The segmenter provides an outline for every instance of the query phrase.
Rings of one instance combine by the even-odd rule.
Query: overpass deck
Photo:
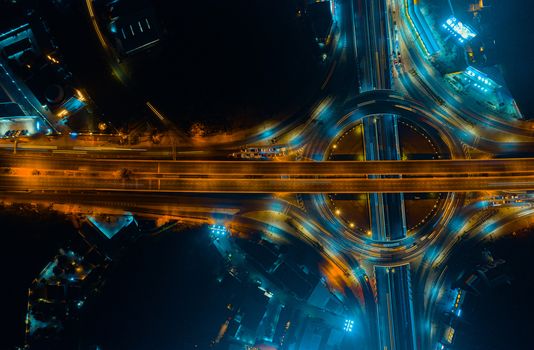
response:
[[[44,170],[57,170],[90,172],[113,171],[123,169],[128,169],[135,173],[170,174],[181,175],[218,176],[243,176],[247,175],[270,176],[328,176],[337,177],[373,175],[402,175],[435,177],[439,176],[484,174],[495,175],[514,175],[530,173],[534,173],[534,158],[467,159],[457,160],[390,160],[368,161],[326,161],[322,162],[304,161],[174,161],[148,160],[102,159],[87,159],[71,157],[47,156],[41,156],[1,155],[0,160],[0,168],[24,168]]]

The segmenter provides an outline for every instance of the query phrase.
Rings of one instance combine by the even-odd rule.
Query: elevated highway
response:
[[[513,176],[430,177],[404,178],[380,178],[376,179],[362,178],[343,178],[329,177],[305,178],[299,177],[259,178],[247,178],[171,177],[164,177],[133,175],[123,178],[109,174],[96,173],[86,174],[80,173],[69,175],[49,175],[41,173],[22,176],[0,174],[0,191],[60,191],[64,192],[77,191],[162,192],[199,193],[357,193],[452,192],[492,191],[513,190],[534,190],[534,175]]]
[[[0,191],[115,191],[205,193],[374,193],[495,191],[500,190],[534,190],[534,158],[472,160],[346,161],[303,162],[291,161],[172,161],[105,159],[89,159],[55,156],[41,156],[1,155],[0,160]],[[369,175],[399,175],[395,177],[380,178]]]
[[[502,176],[534,173],[534,158],[461,159],[419,160],[342,161],[323,161],[319,162],[307,161],[202,161],[179,160],[175,161],[115,159],[91,159],[57,156],[28,156],[1,154],[0,159],[0,167],[5,175],[9,170],[24,169],[74,172],[87,175],[93,172],[111,172],[123,169],[127,169],[138,175],[161,177],[166,175],[207,177],[230,176],[234,177],[252,175],[270,177],[293,176],[322,176],[337,177],[379,175],[404,175],[424,177],[460,176],[481,175],[488,174]]]

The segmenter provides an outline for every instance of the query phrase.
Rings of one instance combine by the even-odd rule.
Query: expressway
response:
[[[91,190],[118,190],[174,192],[263,193],[350,193],[453,192],[511,190],[533,190],[534,159],[526,158],[471,160],[345,161],[306,162],[224,161],[165,161],[73,158],[53,156],[31,157],[16,155],[4,155],[0,157],[2,171],[0,187],[6,190]],[[402,178],[364,178],[369,175],[394,175],[406,175]],[[119,176],[125,168],[128,172],[128,176]]]
[[[419,1],[411,0],[394,0],[399,8],[404,10],[398,12],[397,23],[401,26],[399,30],[403,54],[403,61],[402,68],[399,68],[399,80],[411,96],[423,102],[429,106],[433,106],[435,110],[444,112],[452,119],[462,120],[466,128],[471,129],[483,138],[499,137],[506,138],[511,136],[515,139],[532,140],[533,131],[530,123],[523,120],[506,120],[499,116],[497,112],[490,112],[471,100],[454,93],[443,80],[441,74],[436,67],[431,64],[428,54],[419,49],[414,43],[419,43],[418,37],[421,33],[411,25],[410,7],[416,6]],[[494,132],[499,129],[501,133]]]
[[[378,330],[382,349],[415,349],[414,315],[412,303],[410,264],[405,264],[392,268],[380,266],[375,266],[375,273],[378,285],[382,287],[377,289],[378,299],[384,301],[383,311],[388,311],[378,313],[379,324],[382,325]]]
[[[199,177],[236,176],[254,175],[267,177],[298,176],[323,176],[338,177],[380,175],[405,175],[423,177],[459,176],[482,175],[488,174],[501,176],[534,173],[534,158],[461,159],[418,160],[344,161],[323,161],[319,162],[307,161],[202,161],[180,160],[176,161],[116,159],[92,159],[58,156],[30,156],[3,154],[0,157],[0,169],[9,169],[24,168],[29,169],[79,172],[88,174],[92,172],[111,172],[123,169],[131,170],[134,174],[154,177],[166,175],[178,176],[195,175]]]
[[[410,264],[397,268],[398,273],[390,273],[389,269],[379,266],[373,267],[376,281],[376,292],[378,347],[382,349],[413,350],[415,346],[414,318],[411,291]],[[363,92],[373,89],[382,89],[391,90],[393,86],[392,81],[391,53],[393,48],[391,42],[390,10],[387,0],[364,0],[365,9],[364,18],[367,37],[363,41],[367,50],[361,59],[371,71],[370,78],[364,74],[361,84]],[[403,193],[408,191],[378,191],[369,191],[368,199],[373,240],[389,241],[406,238],[406,219]],[[372,161],[397,161],[401,159],[398,125],[398,114],[379,114],[362,119],[365,159]],[[373,176],[369,176],[369,180],[384,182],[400,180],[398,175]]]

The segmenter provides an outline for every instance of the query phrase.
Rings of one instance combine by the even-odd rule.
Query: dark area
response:
[[[161,42],[153,48],[123,59],[123,65],[130,76],[127,89],[113,75],[87,16],[85,7],[79,6],[66,7],[61,11],[46,2],[41,5],[67,64],[104,113],[116,126],[143,116],[154,118],[143,103],[150,101],[167,117],[186,129],[194,122],[204,122],[210,129],[223,130],[252,126],[270,118],[285,117],[307,100],[318,85],[323,71],[308,20],[296,17],[297,1],[239,1],[225,2],[210,0],[199,2],[183,2],[151,1],[152,6],[160,23],[162,35]],[[98,6],[104,23],[108,12],[104,6]]]
[[[9,208],[0,210],[0,232],[2,232],[2,252],[0,256],[0,263],[3,271],[0,303],[4,320],[0,335],[0,349],[9,349],[24,342],[24,324],[27,307],[27,293],[32,281],[52,259],[69,237],[75,234],[74,227],[61,216],[44,210],[38,213],[30,210],[24,210],[17,208]]]
[[[102,295],[87,305],[87,310],[80,327],[80,338],[84,343],[98,345],[105,349],[193,349],[196,344],[201,348],[206,348],[217,332],[220,325],[224,320],[226,301],[223,295],[214,292],[222,289],[217,281],[217,274],[220,270],[222,259],[210,242],[206,230],[196,230],[171,232],[155,237],[145,237],[133,244],[107,277]]]
[[[510,0],[506,1],[492,1],[491,16],[490,22],[492,26],[496,40],[496,61],[501,63],[504,72],[504,76],[507,85],[516,100],[521,111],[525,118],[534,118],[534,102],[531,97],[532,81],[534,78],[534,67],[531,63],[534,52],[534,37],[532,34],[532,17],[531,13],[532,5],[520,0]]]
[[[515,235],[509,236],[497,241],[489,247],[495,258],[501,258],[506,261],[505,270],[512,279],[511,285],[504,284],[491,289],[485,289],[479,297],[469,295],[463,308],[465,322],[459,326],[455,347],[459,349],[490,350],[528,349],[531,335],[534,325],[534,319],[531,312],[534,308],[534,302],[532,298],[534,291],[534,275],[528,265],[534,248],[534,230],[530,229],[519,232]]]
[[[106,54],[101,48],[87,15],[87,11],[81,2],[76,6],[65,6],[60,10],[50,2],[40,2],[39,12],[43,13],[63,57],[64,64],[73,74],[75,78],[88,92],[99,108],[98,113],[103,115],[105,119],[110,120],[118,126],[123,126],[136,120],[141,120],[148,115],[142,98],[132,89],[123,85],[114,75],[108,63]]]
[[[317,86],[314,82],[318,74],[314,53],[315,44],[305,22],[296,17],[297,1],[278,0],[274,1],[250,1],[244,0],[227,2],[213,1],[171,3],[167,1],[154,1],[157,12],[167,32],[160,54],[145,60],[140,56],[134,59],[133,68],[135,80],[146,86],[148,95],[169,114],[175,114],[177,118],[188,120],[199,120],[227,125],[231,123],[250,125],[296,108]]]

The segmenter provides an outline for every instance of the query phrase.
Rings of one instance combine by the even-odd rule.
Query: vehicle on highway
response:
[[[269,147],[261,146],[256,146],[252,147],[245,147],[240,150],[240,152],[232,153],[231,157],[235,158],[248,159],[271,159],[286,156],[288,152],[287,147],[283,146],[273,146]]]

